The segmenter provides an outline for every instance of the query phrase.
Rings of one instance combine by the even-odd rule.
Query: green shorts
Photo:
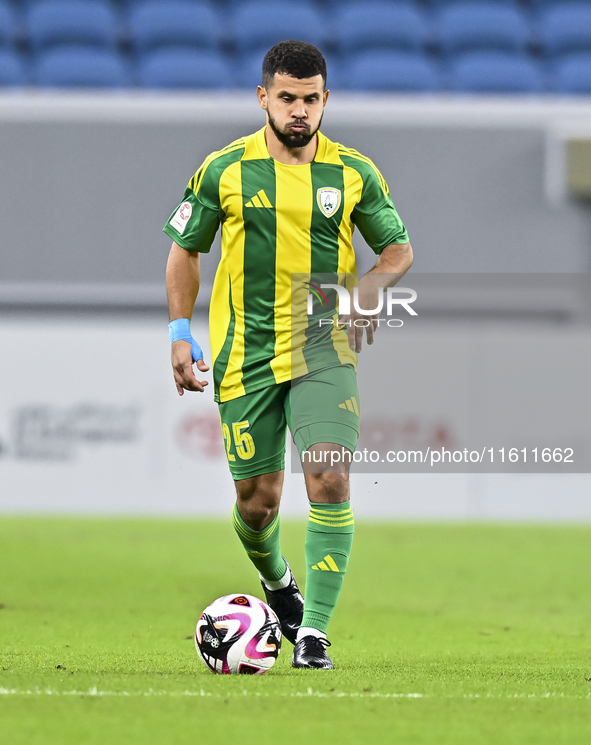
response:
[[[234,481],[284,469],[287,425],[290,429],[300,456],[314,444],[322,442],[340,445],[354,453],[359,435],[359,397],[356,372],[352,365],[342,365],[310,373],[295,380],[277,384],[220,404],[219,409],[223,436],[230,470]]]

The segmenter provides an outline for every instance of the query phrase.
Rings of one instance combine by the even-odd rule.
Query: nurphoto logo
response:
[[[380,314],[385,306],[388,326],[399,327],[403,325],[402,319],[391,318],[394,311],[403,308],[411,317],[419,314],[410,306],[417,300],[417,292],[413,289],[406,287],[390,287],[378,291],[377,304],[375,308],[361,308],[359,302],[358,287],[353,288],[352,293],[342,285],[330,283],[322,283],[318,285],[308,282],[303,282],[308,289],[307,304],[307,315],[313,315],[314,297],[323,306],[328,307],[329,303],[324,290],[335,290],[338,300],[338,315],[347,316],[351,315],[351,293],[353,308],[356,313],[362,316],[376,316]],[[335,320],[331,318],[319,318],[319,326],[335,324]],[[365,326],[370,323],[369,319],[357,318],[354,322],[354,326]],[[351,325],[351,321],[341,322],[337,320],[336,325]]]

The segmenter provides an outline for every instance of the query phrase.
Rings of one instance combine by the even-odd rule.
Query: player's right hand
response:
[[[179,340],[172,343],[171,348],[171,359],[175,383],[179,396],[183,395],[185,390],[203,392],[208,383],[206,380],[199,381],[196,377],[193,368],[194,361],[191,352],[191,343],[183,340]],[[196,366],[200,372],[206,372],[210,369],[202,358],[195,361]]]

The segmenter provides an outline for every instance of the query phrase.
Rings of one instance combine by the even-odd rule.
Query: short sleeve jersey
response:
[[[370,159],[319,134],[315,160],[305,165],[286,165],[269,157],[264,128],[209,155],[189,183],[182,200],[163,229],[180,246],[189,251],[207,253],[221,224],[222,254],[216,274],[210,306],[210,331],[215,397],[216,401],[228,401],[272,384],[284,382],[321,367],[356,363],[356,354],[349,349],[345,328],[327,330],[331,352],[316,356],[310,352],[309,334],[296,334],[292,319],[292,275],[308,277],[318,274],[349,275],[356,272],[352,235],[356,226],[377,255],[388,245],[406,243],[409,238],[392,202],[386,182]],[[301,342],[293,344],[297,335]]]

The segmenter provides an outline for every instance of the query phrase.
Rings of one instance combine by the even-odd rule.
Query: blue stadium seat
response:
[[[399,51],[378,51],[360,53],[351,59],[342,78],[342,86],[352,90],[369,91],[425,92],[434,91],[440,89],[440,78],[437,66],[424,55],[419,53]]]
[[[17,28],[14,13],[12,7],[7,3],[1,0],[0,1],[0,47],[11,47],[17,39]]]
[[[229,15],[233,32],[233,39],[237,48],[241,54],[258,50],[264,54],[270,47],[280,41],[290,39],[299,39],[320,46],[325,36],[325,26],[324,18],[313,5],[305,0],[295,3],[284,0],[251,0],[241,4]]]
[[[140,86],[147,88],[190,89],[216,89],[237,87],[233,68],[224,56],[218,52],[195,51],[184,48],[175,49],[170,47],[145,54],[140,60],[138,72]]]
[[[451,89],[458,92],[489,93],[497,94],[514,93],[541,93],[544,89],[544,81],[538,66],[527,55],[508,52],[484,51],[482,52],[469,52],[452,60],[449,78]]]
[[[131,7],[129,18],[129,31],[131,42],[140,53],[163,46],[190,46],[205,49],[213,49],[218,47],[222,37],[222,25],[217,14],[209,4],[187,0],[153,0]]]
[[[119,34],[116,16],[110,4],[103,0],[44,0],[32,5],[27,15],[27,25],[28,37],[32,48],[36,51],[59,45],[87,45],[106,49],[115,47]]]
[[[348,54],[365,49],[369,50],[403,48],[419,51],[423,48],[428,36],[428,30],[423,13],[411,4],[400,2],[390,2],[386,0],[370,0],[366,2],[352,2],[340,8],[336,6],[331,25],[333,29],[333,38],[340,52]]]
[[[256,53],[253,55],[248,55],[242,58],[238,67],[237,74],[237,80],[239,87],[247,88],[251,90],[257,86],[262,84],[262,62],[263,58],[262,54]]]
[[[130,84],[129,70],[117,52],[83,47],[58,47],[41,54],[37,58],[34,78],[37,85],[48,87],[82,87],[86,88],[107,87],[124,87]]]
[[[327,66],[327,81],[326,85],[328,89],[338,89],[342,88],[342,79],[343,63],[341,59],[335,57],[331,54],[327,54],[323,53]]]
[[[522,6],[521,0],[472,0],[475,2],[485,2],[488,4],[494,3],[496,5],[506,6],[517,8]],[[441,8],[445,6],[449,6],[464,1],[462,0],[427,0],[428,5],[434,8]]]
[[[527,5],[535,11],[547,8],[549,6],[556,5],[560,4],[563,0],[527,0]]]
[[[545,54],[550,56],[562,53],[587,50],[591,52],[591,2],[566,2],[554,6],[550,6],[541,13],[538,27],[539,40]]]
[[[11,50],[5,49],[0,49],[0,87],[11,86],[21,86],[27,83],[27,77],[26,69],[21,56]]]
[[[582,94],[591,95],[591,52],[582,52],[565,56],[557,61],[552,74],[553,83],[552,87],[555,92],[567,94]]]
[[[522,51],[526,48],[530,35],[530,28],[524,13],[517,9],[493,3],[473,2],[455,3],[442,9],[438,17],[437,32],[438,41],[444,53],[448,54],[473,49],[491,49],[516,51]]]

